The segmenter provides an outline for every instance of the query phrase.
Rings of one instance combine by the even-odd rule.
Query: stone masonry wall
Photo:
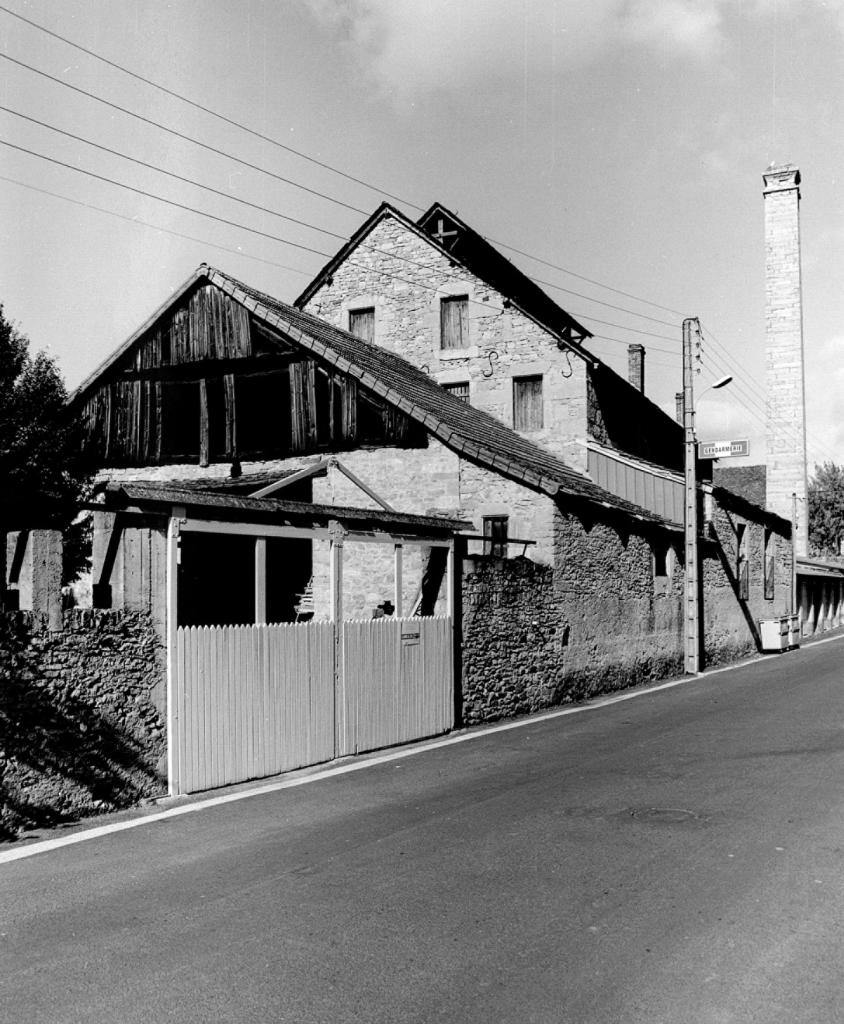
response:
[[[805,422],[805,406],[801,263],[799,218],[800,174],[795,166],[771,167],[764,175],[766,298],[766,380],[768,419],[766,432],[767,496],[768,508],[785,519],[792,519],[792,493],[798,498],[796,544],[797,555],[808,555],[808,521]]]
[[[371,306],[375,308],[375,344],[395,352],[428,372],[439,384],[469,383],[471,403],[513,426],[513,377],[543,375],[544,426],[541,430],[525,432],[525,436],[561,456],[574,468],[586,470],[586,453],[580,441],[586,436],[586,369],[582,358],[560,349],[547,331],[512,307],[506,307],[504,297],[475,276],[454,265],[432,245],[390,215],[378,222],[350,261],[338,267],[332,279],[311,298],[306,310],[348,330],[350,310]],[[469,345],[463,350],[440,349],[440,300],[447,295],[469,295]]]
[[[159,635],[149,616],[142,613],[73,610],[65,612],[62,630],[50,630],[46,619],[28,612],[0,614],[0,840],[9,840],[28,830],[53,825],[135,804],[141,799],[166,793],[166,723],[153,695],[164,674],[164,649]]]
[[[556,557],[553,567],[520,559],[469,558],[464,568],[463,714],[467,723],[530,712],[638,684],[682,674],[684,664],[682,539],[662,532],[630,533],[617,522],[595,520],[558,509],[554,519]],[[714,540],[701,546],[704,666],[718,665],[756,652],[759,619],[780,616],[788,612],[791,574],[791,550],[788,538],[774,532],[775,588],[773,600],[764,599],[763,561],[764,525],[717,507],[713,517]],[[740,602],[734,568],[736,564],[736,523],[746,522],[749,569],[749,600]],[[654,578],[654,546],[670,544],[667,577]]]

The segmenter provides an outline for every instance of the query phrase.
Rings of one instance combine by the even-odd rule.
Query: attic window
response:
[[[368,343],[373,344],[375,339],[375,311],[374,307],[368,307],[349,311],[349,332]]]
[[[446,297],[441,299],[440,319],[441,333],[441,348],[445,350],[452,349],[463,349],[469,347],[468,324],[468,295]]]
[[[544,424],[543,409],[543,381],[541,375],[513,379],[513,416],[514,428],[519,431],[529,431],[542,429]]]
[[[470,403],[470,386],[468,380],[467,382],[447,383],[443,385],[444,389],[456,397],[467,403]]]
[[[431,233],[433,238],[445,248],[451,248],[457,240],[458,232],[450,223],[441,217],[438,218],[435,230]]]
[[[198,458],[200,443],[200,385],[198,381],[164,381],[163,386],[162,403],[163,407],[162,440],[162,450],[169,458]]]

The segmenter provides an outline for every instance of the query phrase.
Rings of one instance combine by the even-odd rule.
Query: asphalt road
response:
[[[844,641],[836,641],[586,713],[546,720],[292,789],[250,798],[0,866],[0,1020],[24,1024],[72,1022],[333,1022],[545,1022],[581,1024],[726,1024],[730,1022],[841,1022],[844,1011]]]

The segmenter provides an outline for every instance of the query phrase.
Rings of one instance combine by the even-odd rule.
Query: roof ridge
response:
[[[363,341],[350,333],[252,287],[225,273],[211,271],[210,280],[228,290],[241,291],[257,314],[259,304],[267,311],[263,318],[317,355],[327,356],[325,348],[333,340],[352,349],[339,355],[345,372],[352,372],[366,386],[422,424],[446,446],[553,497],[562,492],[651,521],[663,523],[667,520],[614,495],[595,484],[584,474],[570,466],[558,455],[536,445],[488,413],[453,396],[410,362],[392,352]],[[400,392],[401,382],[388,383],[375,377],[372,369],[354,361],[356,355],[362,355],[405,375],[409,372],[423,391],[410,398]],[[486,439],[468,436],[465,429],[467,416],[485,428]],[[497,451],[488,444],[497,436],[508,442],[513,451]],[[439,409],[433,413],[425,401],[425,391],[436,398]],[[317,338],[303,336],[302,326],[315,328]],[[531,456],[536,464],[530,467]],[[296,320],[307,322],[298,326]]]

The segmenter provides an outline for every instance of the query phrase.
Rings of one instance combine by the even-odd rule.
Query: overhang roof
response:
[[[207,279],[285,337],[341,371],[358,379],[360,383],[425,427],[438,440],[467,459],[553,497],[563,494],[622,512],[642,520],[662,524],[668,521],[600,488],[556,456],[533,443],[488,414],[454,396],[406,360],[259,291],[213,268],[205,268]]]
[[[472,522],[450,517],[417,515],[374,509],[327,505],[278,499],[273,497],[261,498],[176,487],[154,482],[135,483],[110,483],[102,490],[102,505],[95,505],[111,511],[131,509],[167,511],[176,507],[183,508],[197,518],[217,518],[231,520],[254,520],[281,525],[310,525],[324,527],[332,520],[361,527],[365,526],[389,533],[417,534],[423,536],[449,534],[473,528]]]
[[[204,263],[136,332],[91,375],[69,399],[70,408],[77,406],[110,374],[119,370],[120,363],[165,314],[193,288],[208,282],[250,311],[255,319],[278,334],[281,339],[311,354],[314,358],[357,380],[365,387],[421,425],[435,438],[465,459],[551,497],[565,496],[659,525],[668,525],[668,521],[597,486],[585,475],[571,468],[559,457],[538,446],[488,414],[453,395],[420,370],[396,354],[369,343],[254,288]]]
[[[823,577],[831,579],[844,580],[844,562],[814,557],[798,556],[796,570],[798,575],[803,576]]]
[[[538,286],[480,235],[440,204],[436,203],[415,223],[390,204],[384,201],[325,265],[293,303],[298,308],[304,306],[322,285],[326,283],[359,246],[365,245],[364,239],[382,219],[390,216],[441,253],[451,264],[458,265],[501,293],[512,306],[547,330],[561,346],[566,347],[591,364],[597,361],[594,355],[577,343],[571,332],[582,338],[592,337],[592,333],[558,305]],[[464,230],[468,246],[456,252],[441,245],[421,224],[435,212],[441,212]]]

